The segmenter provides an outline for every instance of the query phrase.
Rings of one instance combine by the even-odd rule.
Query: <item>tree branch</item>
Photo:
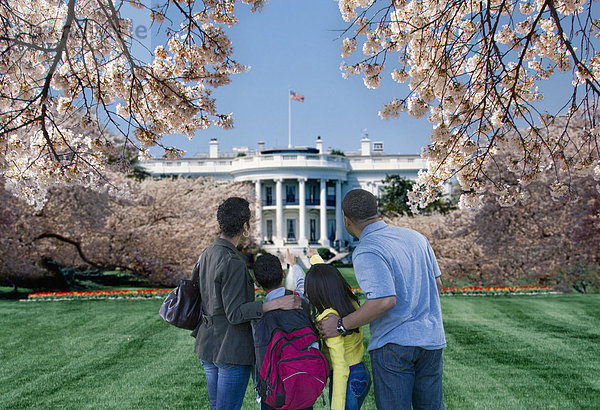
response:
[[[50,233],[45,233],[36,237],[34,240],[35,241],[46,238],[57,239],[61,241],[72,245],[76,248],[77,252],[82,260],[86,263],[93,267],[99,269],[103,267],[89,260],[85,255],[81,247],[80,243],[74,240],[70,239],[58,234]]]
[[[75,16],[75,4],[77,0],[69,0],[66,19],[62,31],[60,42],[55,48],[56,52],[53,62],[46,76],[44,85],[40,95],[43,101],[47,98],[52,78],[57,68],[67,44],[73,20]]]

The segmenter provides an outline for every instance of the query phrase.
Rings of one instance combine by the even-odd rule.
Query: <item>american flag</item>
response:
[[[290,99],[293,100],[301,102],[304,102],[304,95],[293,92],[295,91],[290,91]]]

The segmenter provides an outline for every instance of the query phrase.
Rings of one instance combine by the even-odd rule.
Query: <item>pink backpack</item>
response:
[[[289,333],[281,331],[276,332],[268,346],[266,354],[260,370],[258,384],[259,392],[266,404],[278,409],[300,409],[312,406],[321,394],[326,384],[329,368],[326,358],[321,351],[310,346],[319,339],[313,327],[306,327]]]

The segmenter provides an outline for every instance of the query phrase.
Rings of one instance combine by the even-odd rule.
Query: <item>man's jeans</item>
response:
[[[202,361],[202,364],[205,370],[211,410],[237,410],[241,409],[249,379],[252,370],[252,366],[224,364]]]
[[[417,347],[408,347],[392,344],[388,344],[370,352],[373,375],[375,400],[378,410],[398,409],[403,410],[410,410],[412,405],[414,409],[428,409],[437,410],[444,409],[443,401],[442,378],[443,365],[442,354],[442,349],[436,350],[427,350]]]

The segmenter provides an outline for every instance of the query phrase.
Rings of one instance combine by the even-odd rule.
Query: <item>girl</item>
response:
[[[369,372],[362,360],[364,351],[362,330],[358,328],[348,332],[347,334],[325,339],[324,351],[333,370],[333,376],[330,382],[330,397],[332,410],[345,409],[351,410],[360,409],[370,387],[371,381]],[[310,304],[311,312],[316,318],[317,324],[331,313],[343,317],[355,311],[359,306],[358,298],[353,293],[349,285],[336,268],[327,264],[320,263],[312,266],[306,274],[304,290]]]

